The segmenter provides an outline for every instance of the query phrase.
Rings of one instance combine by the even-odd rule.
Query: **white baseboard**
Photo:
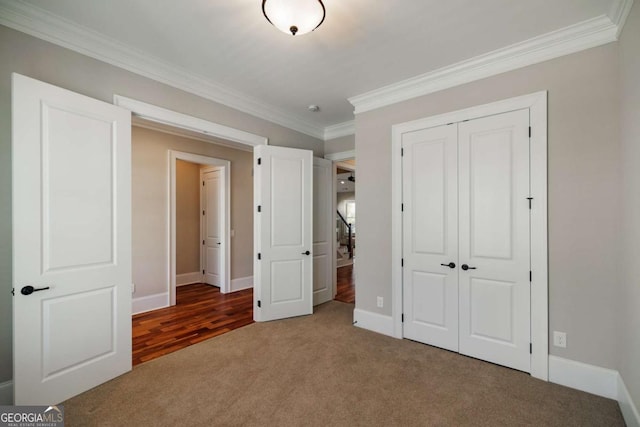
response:
[[[180,286],[197,283],[202,283],[202,273],[199,271],[195,271],[197,272],[185,273],[176,275],[176,286]]]
[[[132,314],[137,314],[158,309],[168,307],[169,305],[169,296],[167,292],[163,293],[157,294],[132,299]]]
[[[558,384],[608,398],[618,400],[618,372],[614,370],[604,368],[550,355],[549,358],[549,381]]]
[[[617,399],[627,427],[640,427],[640,413],[638,409],[634,403],[626,386],[621,375],[618,374],[618,399]]]
[[[230,280],[230,291],[233,292],[246,289],[253,288],[253,276],[248,276],[246,277],[238,278]]]
[[[354,325],[358,327],[389,336],[394,337],[394,326],[392,317],[358,309],[354,309]]]
[[[13,399],[13,381],[8,381],[0,383],[0,405],[8,406],[13,405],[14,400]]]

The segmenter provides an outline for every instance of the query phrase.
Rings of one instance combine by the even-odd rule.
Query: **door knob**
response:
[[[307,255],[307,256],[311,254],[312,253],[308,250],[306,251],[301,254],[306,255]]]
[[[466,271],[467,270],[472,270],[477,268],[475,267],[471,267],[466,264],[463,264],[461,267],[462,269]]]
[[[29,285],[22,287],[21,292],[24,295],[29,295],[33,293],[34,292],[51,289],[49,288],[51,287],[34,288],[33,286]]]
[[[452,269],[456,267],[456,264],[453,262],[451,262],[447,264],[441,263],[441,266],[445,266],[448,267]]]

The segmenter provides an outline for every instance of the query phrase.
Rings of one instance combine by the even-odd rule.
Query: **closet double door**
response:
[[[529,113],[527,109],[426,129],[404,134],[402,142],[403,218],[403,331],[404,337],[523,371],[530,372],[530,232]]]

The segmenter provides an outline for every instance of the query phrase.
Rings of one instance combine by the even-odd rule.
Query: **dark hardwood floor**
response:
[[[353,265],[346,266],[337,268],[337,294],[335,300],[347,303],[355,303],[355,286],[353,272]]]
[[[133,366],[142,363],[243,326],[253,323],[253,290],[249,289],[227,294],[221,294],[218,288],[202,284],[179,286],[176,291],[176,298],[177,304],[175,306],[136,315],[132,318],[133,352]]]
[[[132,319],[133,348],[132,353],[134,366],[241,327],[253,323],[253,290],[249,289],[227,294],[221,294],[218,288],[203,284],[179,286],[176,291],[176,306],[135,315]],[[336,300],[348,303],[355,303],[355,289],[353,277],[353,266],[338,267],[337,291]]]

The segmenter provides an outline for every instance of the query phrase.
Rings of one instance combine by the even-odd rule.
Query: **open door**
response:
[[[225,226],[223,218],[225,208],[223,174],[220,168],[209,168],[202,172],[202,183],[201,194],[202,212],[201,229],[203,246],[202,251],[202,265],[204,278],[203,279],[204,283],[222,288],[222,269],[225,267],[221,263],[224,238],[224,228]]]
[[[262,145],[254,148],[254,249],[256,254],[254,264],[254,321],[265,321],[312,314],[313,293],[312,282],[313,275],[312,240],[312,188],[313,174],[312,151]]]
[[[333,165],[330,160],[314,157],[313,162],[313,277],[313,306],[333,300],[333,248],[334,228],[333,219],[334,213],[332,200],[333,194]]]
[[[130,111],[19,75],[14,74],[12,115],[13,191],[13,286],[14,387],[15,405],[47,405],[56,404],[131,370],[131,183]]]

